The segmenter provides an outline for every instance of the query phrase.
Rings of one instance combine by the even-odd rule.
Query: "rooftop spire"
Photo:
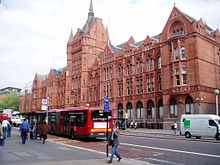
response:
[[[88,16],[94,16],[93,9],[93,5],[92,0],[90,2],[90,4]]]
[[[71,27],[71,32],[69,37],[69,41],[67,42],[71,42],[74,41],[72,29]]]

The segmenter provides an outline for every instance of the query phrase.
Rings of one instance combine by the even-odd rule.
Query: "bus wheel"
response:
[[[190,132],[186,132],[185,135],[186,138],[191,138],[191,136]]]
[[[219,140],[220,138],[220,134],[218,132],[216,135],[216,140]]]
[[[74,130],[71,130],[71,134],[70,135],[71,139],[74,139],[75,137]]]

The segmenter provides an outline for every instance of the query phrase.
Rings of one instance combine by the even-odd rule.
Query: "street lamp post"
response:
[[[214,93],[216,96],[216,114],[218,117],[218,96],[220,92],[217,88],[216,90],[215,88]]]

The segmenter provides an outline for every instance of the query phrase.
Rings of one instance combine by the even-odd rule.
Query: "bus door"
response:
[[[69,119],[68,112],[63,113],[65,114],[64,117],[65,115],[64,120],[64,134],[67,135],[68,135],[69,125]]]
[[[56,133],[59,134],[60,134],[60,120],[61,112],[59,111],[57,112],[56,113]]]
[[[65,116],[64,112],[61,112],[60,115],[60,130],[59,128],[60,132],[61,133],[63,134],[64,132],[64,126],[65,120]]]
[[[49,120],[48,121],[49,129],[52,134],[55,133],[56,129],[56,112],[49,112],[48,115]]]
[[[77,111],[69,112],[69,125],[71,126],[70,131],[73,130],[74,130],[74,134],[77,136],[84,136],[88,134],[88,129],[86,124],[87,120],[87,111],[85,110],[75,110]]]

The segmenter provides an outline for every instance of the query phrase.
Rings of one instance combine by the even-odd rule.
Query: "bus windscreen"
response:
[[[92,116],[91,114],[92,120],[93,121],[107,121],[107,115],[109,120],[111,117],[111,112],[104,112],[104,110],[92,110]]]

